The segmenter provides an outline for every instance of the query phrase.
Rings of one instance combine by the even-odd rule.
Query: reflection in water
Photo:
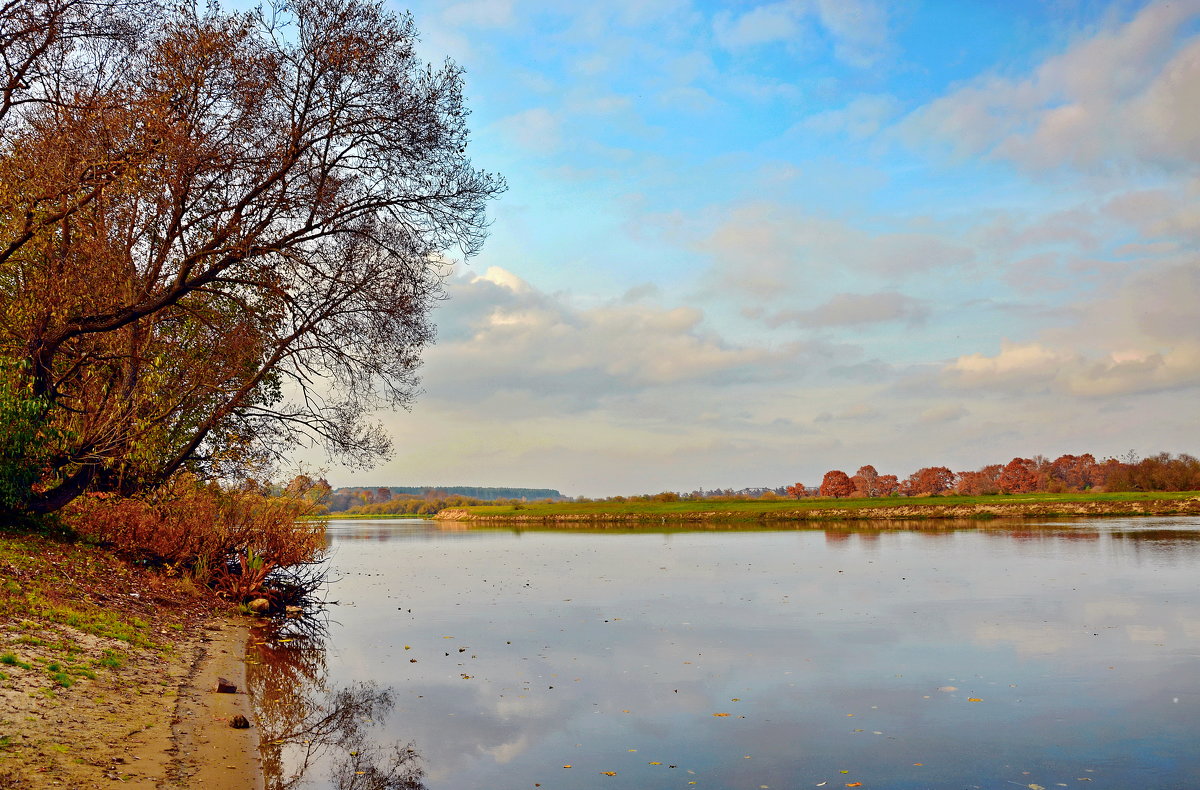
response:
[[[323,635],[327,629],[323,619],[291,618],[276,630],[256,632],[254,642],[258,661],[248,664],[248,680],[260,730],[260,749],[267,790],[289,790],[309,784],[319,772],[328,778],[325,786],[339,790],[424,790],[421,759],[411,744],[381,742],[374,731],[395,707],[391,689],[381,689],[373,682],[355,682],[344,688],[330,687]]]
[[[1200,591],[1194,581],[1200,558],[1200,519],[1121,518],[1010,522],[841,523],[796,529],[725,525],[720,528],[588,531],[482,529],[450,532],[427,522],[329,524],[334,553],[329,596],[342,602],[329,634],[281,636],[263,646],[271,673],[277,710],[263,712],[264,729],[290,736],[272,755],[275,788],[338,788],[374,775],[370,766],[435,790],[538,786],[581,790],[773,787],[855,786],[913,790],[935,787],[1078,786],[1200,788],[1200,757],[1193,744],[1200,717]],[[422,751],[373,749],[371,743],[415,737]],[[357,706],[358,715],[327,718],[335,708]],[[300,733],[315,723],[320,738]],[[292,778],[308,762],[305,781]]]

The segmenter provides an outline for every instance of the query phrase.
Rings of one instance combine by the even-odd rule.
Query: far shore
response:
[[[801,500],[770,499],[742,500],[613,501],[545,503],[465,507],[441,510],[435,520],[493,523],[531,523],[568,528],[577,525],[614,524],[650,524],[667,522],[728,521],[776,524],[791,522],[825,522],[855,520],[883,521],[969,519],[1120,516],[1200,515],[1200,491],[1182,492],[1124,492],[1085,494],[1040,494],[963,497],[956,496],[855,499],[814,498]]]

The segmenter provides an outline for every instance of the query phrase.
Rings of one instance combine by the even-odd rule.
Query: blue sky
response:
[[[424,355],[423,394],[409,413],[380,415],[398,439],[396,458],[366,473],[330,467],[334,484],[546,485],[575,496],[818,482],[824,470],[867,465],[903,476],[926,464],[968,469],[1029,454],[1195,452],[1200,434],[1200,2],[880,2],[849,0],[718,3],[666,0],[603,3],[429,0],[410,4],[428,60],[452,59],[464,68],[476,166],[503,173],[511,187],[492,207],[492,233],[484,252],[456,270],[436,314],[440,340]]]

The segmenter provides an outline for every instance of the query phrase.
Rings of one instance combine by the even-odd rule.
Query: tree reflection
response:
[[[316,775],[326,774],[325,787],[341,790],[424,790],[424,771],[418,754],[411,744],[380,742],[373,731],[395,707],[392,692],[373,683],[357,683],[345,688],[328,687],[322,623],[310,621],[289,620],[275,633],[257,632],[255,641],[259,662],[248,665],[248,679],[260,732],[260,749],[267,790],[284,790],[321,785]]]

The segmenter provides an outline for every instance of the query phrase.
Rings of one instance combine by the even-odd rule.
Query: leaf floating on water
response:
[[[1030,783],[1032,784],[1027,785],[1028,790],[1044,790],[1046,789],[1042,786],[1034,783]]]
[[[652,765],[662,765],[662,762],[652,761],[647,764]]]
[[[713,713],[712,715],[715,717],[728,717],[732,714],[726,713]]]
[[[844,786],[849,787],[861,787],[863,783],[859,782],[854,782],[852,783],[848,783]]]
[[[972,697],[967,699],[968,702],[983,702],[982,698]]]
[[[564,767],[562,768],[567,769],[572,768],[572,765],[568,764],[562,766]]]
[[[827,783],[827,781],[822,781],[824,782],[818,783],[814,786],[821,787],[822,787],[826,785]]]
[[[608,776],[616,776],[617,774],[616,772],[612,771],[603,771],[602,774]]]

